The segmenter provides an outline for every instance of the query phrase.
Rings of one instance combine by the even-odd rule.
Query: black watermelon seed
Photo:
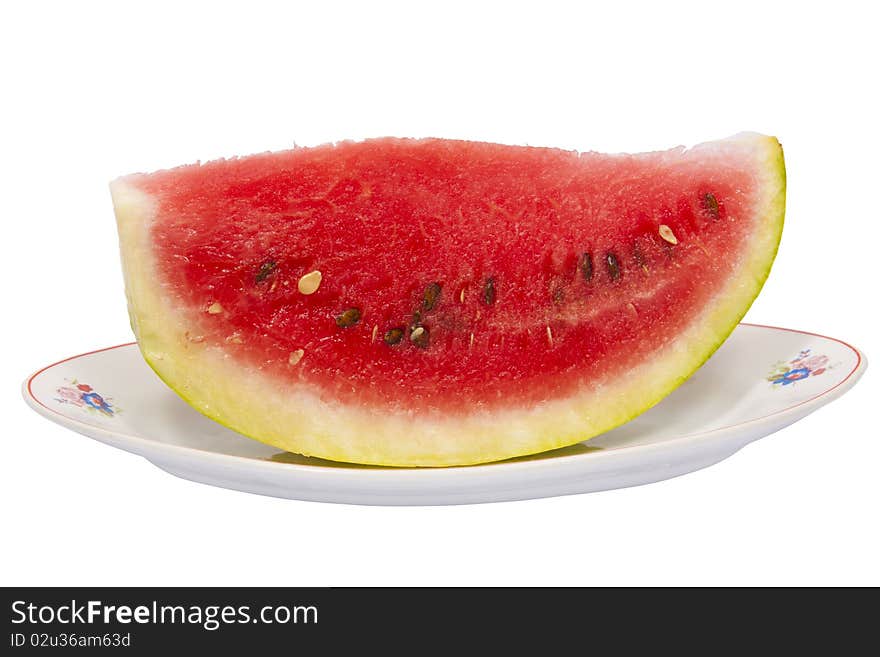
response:
[[[341,328],[346,328],[356,325],[361,318],[361,311],[356,308],[349,308],[335,318],[336,325]]]
[[[638,267],[645,273],[650,273],[646,263],[646,259],[643,251],[640,245],[636,242],[633,247],[633,257]]]
[[[706,193],[703,198],[703,206],[713,219],[718,219],[720,215],[719,204],[715,196],[710,193]]]
[[[260,266],[255,278],[256,283],[259,283],[267,279],[273,272],[277,268],[277,263],[273,260],[268,260]]]
[[[422,309],[426,311],[431,311],[435,306],[439,299],[441,291],[441,284],[434,282],[427,286],[424,292],[422,304]]]
[[[397,345],[401,340],[405,332],[403,328],[399,327],[396,327],[391,329],[386,332],[383,339],[384,343],[390,346]]]
[[[583,276],[584,280],[588,282],[592,279],[594,270],[593,265],[593,258],[591,252],[586,252],[580,257],[579,268]]]
[[[619,262],[616,256],[609,251],[606,255],[606,264],[609,275],[612,281],[616,281],[620,279],[621,273]]]
[[[483,289],[483,301],[488,305],[494,305],[496,298],[496,286],[494,277],[489,277],[485,282]]]

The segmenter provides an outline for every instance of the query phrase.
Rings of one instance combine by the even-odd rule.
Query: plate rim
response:
[[[69,416],[45,404],[33,394],[32,383],[41,374],[66,362],[104,352],[136,345],[135,340],[73,355],[44,366],[31,374],[22,382],[22,394],[26,403],[39,414],[56,423],[83,435],[95,438],[99,435],[113,442],[127,442],[143,446],[142,450],[127,450],[121,445],[117,446],[152,461],[153,453],[164,450],[182,456],[187,456],[272,470],[300,471],[312,475],[323,473],[327,476],[342,475],[365,478],[388,477],[389,475],[431,477],[460,475],[467,472],[476,476],[491,471],[499,472],[498,466],[505,466],[501,471],[548,468],[560,464],[556,459],[546,459],[499,461],[472,465],[435,468],[382,466],[358,467],[363,464],[315,465],[275,462],[268,460],[215,452],[188,446],[165,443],[124,432],[111,430]],[[745,430],[749,427],[766,423],[771,420],[782,420],[808,405],[820,407],[832,401],[854,386],[867,368],[867,358],[863,352],[844,340],[814,332],[756,323],[742,322],[737,325],[812,336],[836,342],[851,350],[856,355],[856,361],[851,371],[833,386],[795,404],[759,417],[717,428],[683,435],[656,443],[604,449],[587,453],[569,455],[562,460],[566,463],[575,463],[588,458],[595,464],[600,460],[619,458],[634,454],[679,447],[735,430]]]

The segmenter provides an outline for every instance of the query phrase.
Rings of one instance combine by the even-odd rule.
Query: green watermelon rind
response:
[[[695,148],[730,147],[753,151],[761,196],[755,207],[755,229],[738,270],[699,318],[650,362],[603,384],[599,391],[584,391],[528,409],[511,408],[456,415],[397,413],[346,406],[300,384],[283,390],[246,366],[233,362],[221,348],[193,340],[195,328],[156,281],[149,230],[155,211],[155,201],[138,188],[138,175],[120,179],[110,185],[118,224],[131,325],[146,362],[166,384],[195,409],[228,428],[284,450],[335,461],[403,467],[469,465],[528,455],[582,442],[617,427],[651,408],[688,379],[724,342],[748,310],[767,279],[779,245],[784,220],[786,179],[783,152],[776,138],[747,134]]]

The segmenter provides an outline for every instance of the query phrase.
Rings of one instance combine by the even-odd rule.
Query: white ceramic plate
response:
[[[439,469],[402,469],[341,464],[287,453],[244,437],[197,413],[161,382],[143,361],[135,344],[126,344],[75,356],[38,370],[22,384],[25,399],[32,408],[52,421],[108,444],[143,456],[165,471],[188,480],[254,493],[301,500],[378,505],[424,505],[492,502],[591,492],[656,482],[705,467],[728,457],[748,443],[791,424],[844,393],[855,384],[867,366],[860,351],[839,340],[800,331],[742,324],[707,364],[659,405],[623,426],[584,443],[539,455],[485,465]]]

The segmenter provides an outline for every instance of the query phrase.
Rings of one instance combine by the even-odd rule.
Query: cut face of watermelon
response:
[[[376,139],[252,156],[121,178],[112,184],[132,326],[145,359],[172,388],[200,412],[244,434],[289,451],[341,461],[400,466],[444,466],[493,461],[577,443],[619,425],[655,404],[692,374],[726,338],[753,301],[769,272],[780,238],[784,213],[785,175],[781,148],[774,138],[747,133],[725,140],[657,153],[612,155],[446,140]]]

